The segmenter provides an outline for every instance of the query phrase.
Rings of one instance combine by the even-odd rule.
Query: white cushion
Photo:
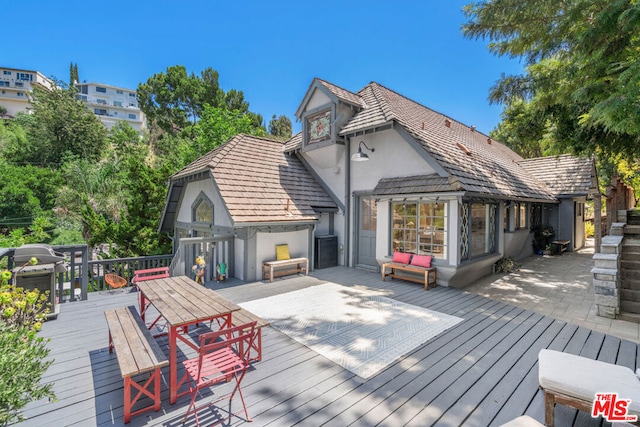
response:
[[[516,418],[500,426],[501,427],[544,427],[544,425],[527,415],[523,415]]]
[[[620,399],[631,399],[629,411],[636,414],[640,414],[640,381],[633,371],[629,368],[566,353],[546,349],[542,349],[539,354],[539,384],[543,389],[563,394],[591,402],[595,399],[595,393],[617,392]]]

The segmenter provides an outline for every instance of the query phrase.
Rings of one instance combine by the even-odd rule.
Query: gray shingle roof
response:
[[[461,191],[457,182],[450,182],[449,178],[436,175],[423,175],[419,176],[386,178],[381,179],[373,190],[372,194],[376,196],[389,195],[414,194],[438,192],[442,192]]]
[[[358,93],[365,101],[368,107],[357,113],[340,131],[340,135],[346,135],[362,129],[371,128],[394,122],[399,124],[454,178],[458,180],[466,191],[475,192],[497,197],[548,200],[555,200],[554,194],[543,184],[517,163],[523,159],[507,147],[483,134],[470,127],[421,105],[373,81]],[[446,120],[450,126],[444,125]]]
[[[564,154],[564,155],[527,159],[518,162],[520,166],[527,170],[539,180],[549,187],[556,196],[563,195],[586,195],[593,191],[597,191],[594,174],[593,159],[575,157],[570,155]]]
[[[342,88],[333,84],[318,78],[316,80],[342,101],[355,105],[362,108],[366,108],[366,103],[359,95]]]
[[[292,152],[292,151],[300,149],[302,145],[302,132],[299,132],[299,133],[293,136],[285,143],[283,150],[286,152]]]
[[[285,154],[282,149],[282,142],[241,134],[203,156],[172,176],[172,181],[202,171],[210,170],[234,224],[257,222],[296,221],[311,221],[319,218],[313,208],[337,208],[335,203],[296,157]]]

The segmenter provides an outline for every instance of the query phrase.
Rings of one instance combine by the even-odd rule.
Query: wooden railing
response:
[[[90,283],[90,291],[98,291],[108,289],[108,285],[104,281],[104,275],[108,273],[116,274],[128,280],[129,286],[134,274],[135,270],[146,269],[160,267],[168,267],[174,255],[158,255],[156,256],[149,256],[126,258],[121,258],[89,261]]]
[[[66,271],[57,274],[56,286],[59,302],[75,301],[77,296],[82,300],[87,300],[87,293],[109,289],[104,280],[104,274],[113,273],[123,277],[130,281],[136,269],[144,269],[169,266],[173,257],[172,255],[163,255],[97,260],[89,261],[88,245],[53,245],[52,248],[57,252],[65,254]],[[0,265],[6,266],[7,270],[13,270],[16,266],[12,259],[16,248],[0,248]],[[75,289],[80,289],[79,295],[75,294]]]

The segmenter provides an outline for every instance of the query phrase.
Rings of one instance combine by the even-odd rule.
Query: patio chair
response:
[[[191,396],[191,402],[183,420],[183,424],[191,413],[195,414],[196,425],[200,426],[198,415],[199,411],[225,399],[229,398],[229,416],[218,420],[215,424],[228,420],[240,412],[232,413],[232,399],[237,391],[243,404],[246,422],[252,421],[249,416],[240,385],[249,367],[249,356],[255,335],[256,321],[250,323],[203,334],[199,337],[200,345],[197,357],[187,360],[183,362],[188,378],[189,392]],[[197,408],[195,401],[200,389],[207,388],[224,381],[230,382],[233,378],[236,382],[232,392],[216,399]]]
[[[127,279],[124,278],[115,274],[110,273],[106,273],[108,274],[105,274],[105,281],[108,285],[110,289],[110,293],[113,293],[114,290],[124,287],[128,283]]]
[[[640,415],[640,381],[637,375],[630,368],[567,353],[542,348],[538,355],[539,367],[539,380],[540,388],[544,391],[545,409],[545,426],[554,427],[554,408],[556,403],[563,404],[590,413],[594,405],[594,400],[599,399],[598,395],[617,393],[620,400],[629,399],[628,411],[630,415]]]

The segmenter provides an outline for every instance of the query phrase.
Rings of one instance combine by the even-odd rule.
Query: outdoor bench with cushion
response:
[[[437,272],[436,268],[431,266],[432,257],[429,255],[414,255],[409,253],[395,252],[391,262],[382,263],[382,280],[385,281],[386,277],[396,278],[404,280],[413,281],[424,285],[425,290],[428,290],[431,285],[434,287],[437,286]],[[398,272],[405,273],[410,274],[398,274]]]
[[[262,265],[262,279],[264,280],[269,279],[269,282],[273,282],[274,277],[279,277],[292,274],[296,274],[304,272],[308,276],[309,266],[308,258],[304,257],[290,258],[288,246],[289,245],[283,244],[281,245],[276,245],[276,260],[268,261],[264,261]]]
[[[160,410],[161,398],[160,388],[161,384],[160,372],[161,368],[169,364],[168,360],[138,314],[134,306],[106,310],[105,315],[109,330],[109,353],[115,348],[119,366],[124,383],[124,422],[128,423],[133,415],[137,415],[152,409],[156,411]],[[133,407],[144,394],[153,400],[153,404],[133,411]],[[142,385],[131,379],[132,376],[149,372],[149,377]],[[132,399],[132,390],[134,395]]]
[[[557,402],[591,414],[592,407],[597,393],[617,393],[618,400],[631,399],[628,408],[628,415],[640,415],[640,380],[632,370],[626,367],[595,360],[580,356],[542,348],[538,355],[540,388],[544,391],[545,413],[545,425],[552,427],[554,423],[554,407]]]

